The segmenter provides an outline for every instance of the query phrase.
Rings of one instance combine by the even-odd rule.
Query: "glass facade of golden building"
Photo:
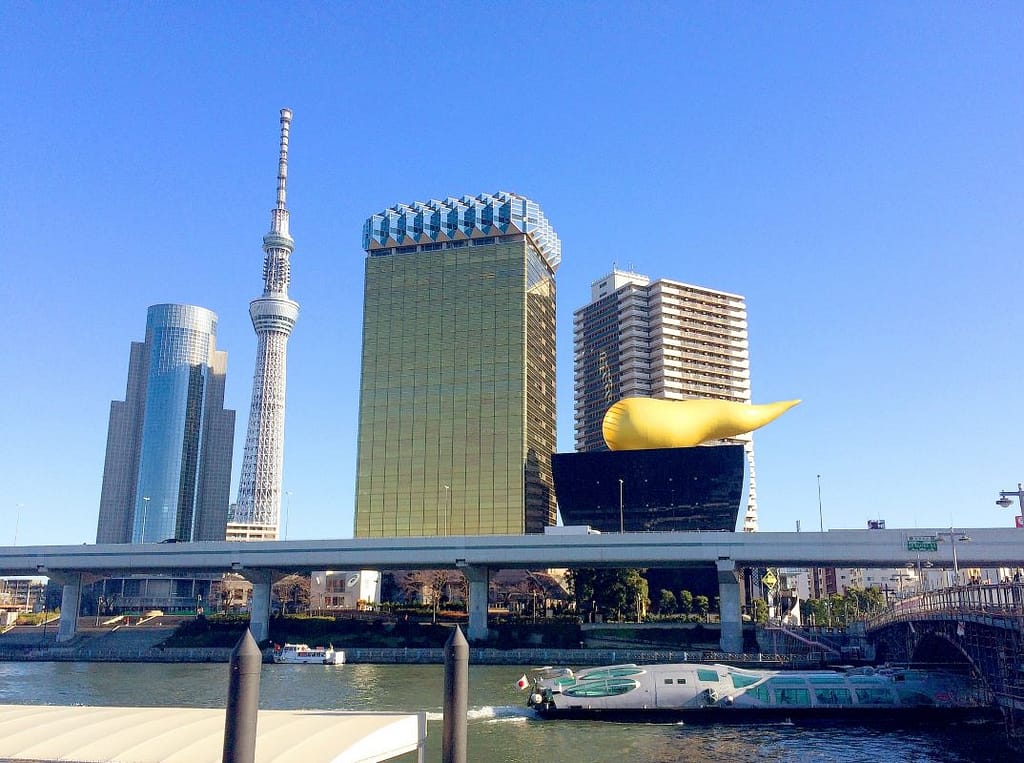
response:
[[[489,203],[498,210],[491,224],[456,225],[448,236],[442,219],[436,240],[427,240],[423,231],[404,231],[406,239],[394,234],[394,221],[374,215],[366,226],[377,235],[363,235],[367,245],[355,523],[355,537],[535,533],[556,522],[550,460],[555,447],[555,264],[549,243],[526,231],[526,214],[517,225],[515,202],[528,202],[535,217],[543,218],[533,202],[508,194],[432,202],[440,207]]]

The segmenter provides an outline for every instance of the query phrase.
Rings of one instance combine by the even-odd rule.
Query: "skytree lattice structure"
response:
[[[276,207],[271,211],[271,231],[262,239],[265,254],[263,270],[264,284],[263,296],[250,302],[250,314],[257,337],[257,350],[250,413],[237,502],[228,531],[228,539],[277,539],[279,528],[283,462],[287,341],[298,317],[299,305],[287,297],[290,278],[290,257],[295,245],[289,233],[289,213],[286,207],[287,166],[291,109],[282,109],[280,113],[281,133]]]

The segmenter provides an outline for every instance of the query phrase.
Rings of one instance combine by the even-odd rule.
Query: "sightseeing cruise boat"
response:
[[[332,645],[326,648],[320,646],[312,647],[305,644],[295,644],[287,643],[282,646],[275,645],[272,658],[274,663],[295,664],[329,664],[334,665],[345,664],[345,651],[335,650]]]
[[[530,686],[529,705],[544,718],[671,719],[714,721],[791,720],[811,718],[898,720],[916,716],[927,720],[991,716],[991,708],[979,699],[968,677],[953,672],[910,669],[860,668],[843,671],[796,671],[743,669],[721,664],[680,663],[648,665],[627,664],[592,668],[575,672],[567,668],[544,668],[535,670],[532,679],[520,680],[519,686]]]

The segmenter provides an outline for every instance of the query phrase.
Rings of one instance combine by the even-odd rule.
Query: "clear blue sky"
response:
[[[289,346],[285,481],[290,539],[352,536],[363,261],[361,226],[367,216],[397,202],[510,189],[537,199],[564,242],[558,274],[559,449],[572,450],[572,312],[588,300],[590,284],[617,263],[648,274],[744,294],[747,298],[754,402],[802,397],[804,403],[755,435],[762,530],[816,529],[819,474],[826,527],[863,527],[868,518],[885,518],[890,526],[1012,526],[1014,511],[995,507],[996,492],[1023,481],[1020,347],[1024,250],[1024,6],[1017,2],[837,3],[27,3],[0,3],[0,89],[2,150],[0,294],[4,307],[0,368],[6,397],[0,443],[0,543],[10,544],[20,503],[19,544],[94,541],[110,401],[124,396],[130,342],[143,340],[147,305],[168,301],[204,305],[220,315],[219,348],[229,352],[227,406],[237,411],[234,499],[248,412],[256,340],[246,310],[261,289],[262,242],[274,200],[279,107],[294,108],[289,194],[294,239],[292,295],[303,309]]]

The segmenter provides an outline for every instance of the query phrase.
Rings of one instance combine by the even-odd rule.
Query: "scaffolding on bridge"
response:
[[[907,624],[908,634],[915,634],[914,624],[928,624],[962,652],[983,677],[989,694],[1003,711],[1008,735],[1017,746],[1024,745],[1024,585],[1020,582],[1005,582],[997,584],[974,584],[935,590],[901,600],[868,620],[866,626],[868,632],[876,631],[898,624]]]

